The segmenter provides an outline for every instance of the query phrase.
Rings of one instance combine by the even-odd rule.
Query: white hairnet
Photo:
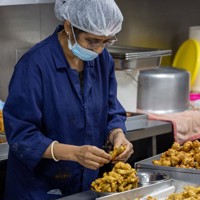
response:
[[[114,0],[56,0],[55,5],[55,14],[58,19],[62,21],[69,20],[73,26],[84,31],[97,35],[102,36],[114,35],[120,31],[122,26],[123,17],[121,12]]]

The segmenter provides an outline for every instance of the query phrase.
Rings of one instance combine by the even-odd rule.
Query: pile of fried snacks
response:
[[[99,178],[92,182],[91,187],[92,190],[99,192],[121,192],[136,188],[138,187],[138,183],[139,179],[137,175],[136,170],[129,165],[128,163],[127,163],[120,162],[116,163],[112,170],[112,171],[104,173],[102,178]]]
[[[114,147],[113,151],[111,151],[108,153],[112,156],[112,160],[113,160],[119,155],[126,149],[126,146],[124,145],[122,145],[118,147]]]
[[[182,199],[187,200],[199,200],[200,198],[200,186],[198,187],[190,186],[186,186],[185,188],[184,186],[184,191],[179,193],[174,193],[170,195],[169,196],[167,199],[168,200],[184,200]]]
[[[178,193],[174,193],[168,196],[169,197],[165,200],[200,200],[200,187],[188,186],[184,187],[184,188],[183,192]],[[149,200],[159,200],[156,198],[154,198],[150,196],[146,198]],[[139,198],[135,198],[137,199],[133,199],[135,200],[139,200]]]
[[[154,165],[165,166],[170,166],[180,168],[187,168],[200,169],[200,142],[197,140],[193,141],[188,141],[181,145],[179,143],[175,142],[173,143],[172,147],[163,153],[162,152],[161,156],[159,160],[154,160],[152,161]]]

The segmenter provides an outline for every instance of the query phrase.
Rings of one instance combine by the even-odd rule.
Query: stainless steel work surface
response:
[[[158,183],[151,185],[134,189],[132,190],[120,193],[107,196],[103,197],[100,197],[96,199],[99,200],[132,200],[136,198],[141,198],[154,192],[164,190],[162,189],[168,188],[171,186],[175,186],[175,192],[181,192],[185,186],[191,185],[196,186],[198,185],[190,182],[181,181],[173,179],[170,179],[170,180],[160,183]]]

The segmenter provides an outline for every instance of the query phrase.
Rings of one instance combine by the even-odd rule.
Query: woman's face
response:
[[[64,25],[65,29],[65,30],[70,38],[71,43],[72,41],[72,46],[76,40],[78,44],[85,48],[93,51],[99,54],[101,53],[104,48],[113,44],[117,41],[117,38],[114,36],[98,36],[93,34],[78,30],[72,26],[71,25],[69,21],[65,21]]]
[[[98,36],[90,33],[82,32],[77,35],[75,35],[76,37],[77,42],[83,47],[88,49],[94,51],[99,54],[103,51],[102,50],[108,46],[112,45],[117,40],[115,36]]]

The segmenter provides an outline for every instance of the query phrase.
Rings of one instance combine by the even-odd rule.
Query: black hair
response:
[[[86,31],[84,31],[73,26],[75,36],[76,35],[77,36],[81,33],[86,33]]]

